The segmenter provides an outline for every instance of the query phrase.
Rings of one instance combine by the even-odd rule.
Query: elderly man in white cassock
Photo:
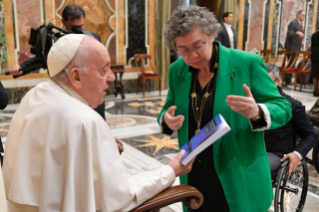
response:
[[[176,177],[190,171],[192,165],[184,166],[179,161],[185,152],[180,152],[170,163],[152,171],[144,172],[131,176],[126,173],[115,140],[108,126],[98,113],[92,110],[104,101],[104,97],[108,88],[108,82],[113,81],[114,77],[110,69],[110,57],[106,48],[94,38],[84,35],[70,34],[59,39],[52,47],[48,56],[48,69],[51,78],[46,82],[39,84],[28,92],[23,99],[12,120],[7,138],[3,172],[8,208],[9,212],[61,211],[66,212],[129,211],[171,185]]]

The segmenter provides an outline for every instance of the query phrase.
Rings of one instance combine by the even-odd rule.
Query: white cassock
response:
[[[68,87],[66,91],[53,81],[49,80],[36,86],[26,94],[12,120],[7,138],[3,171],[3,175],[7,198],[12,211],[15,205],[19,209],[16,203],[36,206],[37,211],[91,212],[100,211],[106,212],[113,211],[129,211],[171,185],[176,178],[173,169],[167,165],[163,166],[158,169],[131,176],[126,172],[114,138],[108,126],[98,113],[88,106],[84,99]]]

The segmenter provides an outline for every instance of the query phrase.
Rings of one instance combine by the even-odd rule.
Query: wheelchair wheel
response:
[[[319,173],[319,138],[313,148],[312,158],[313,164],[317,172]]]
[[[278,173],[276,187],[274,203],[275,212],[293,212],[291,211],[301,212],[305,204],[307,194],[308,186],[308,172],[307,163],[303,159],[297,167],[295,171],[288,177],[289,163],[287,163],[281,167]]]

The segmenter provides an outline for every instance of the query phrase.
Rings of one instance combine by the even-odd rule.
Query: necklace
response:
[[[203,111],[207,100],[210,95],[212,95],[215,89],[216,85],[216,80],[217,76],[215,75],[213,76],[214,80],[214,84],[213,88],[211,92],[208,92],[212,79],[208,82],[206,89],[206,91],[201,101],[201,103],[199,107],[197,106],[197,102],[196,85],[197,73],[195,73],[195,75],[193,79],[193,91],[191,95],[192,107],[193,112],[197,127],[196,131],[195,129],[195,134],[197,134],[200,130],[201,123],[203,114]],[[218,67],[218,48],[216,44],[216,58],[213,66],[214,72],[215,74]]]

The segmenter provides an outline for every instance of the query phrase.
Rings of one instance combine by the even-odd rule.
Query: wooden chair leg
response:
[[[140,77],[138,77],[138,81],[137,90],[137,95],[139,93],[139,89],[140,81]]]
[[[297,78],[298,74],[295,74],[295,78],[294,87],[294,92],[296,90],[297,80]]]
[[[159,94],[161,97],[161,78],[159,78]]]
[[[300,90],[301,92],[303,81],[303,77],[304,76],[300,75]]]
[[[282,89],[284,84],[285,78],[284,80],[284,75],[285,74],[281,73],[281,77],[282,81],[281,87]]]
[[[143,97],[145,97],[145,79],[143,79],[143,85],[142,90],[143,88],[142,92],[143,90]]]
[[[149,78],[148,82],[149,94],[150,92],[150,80]]]

